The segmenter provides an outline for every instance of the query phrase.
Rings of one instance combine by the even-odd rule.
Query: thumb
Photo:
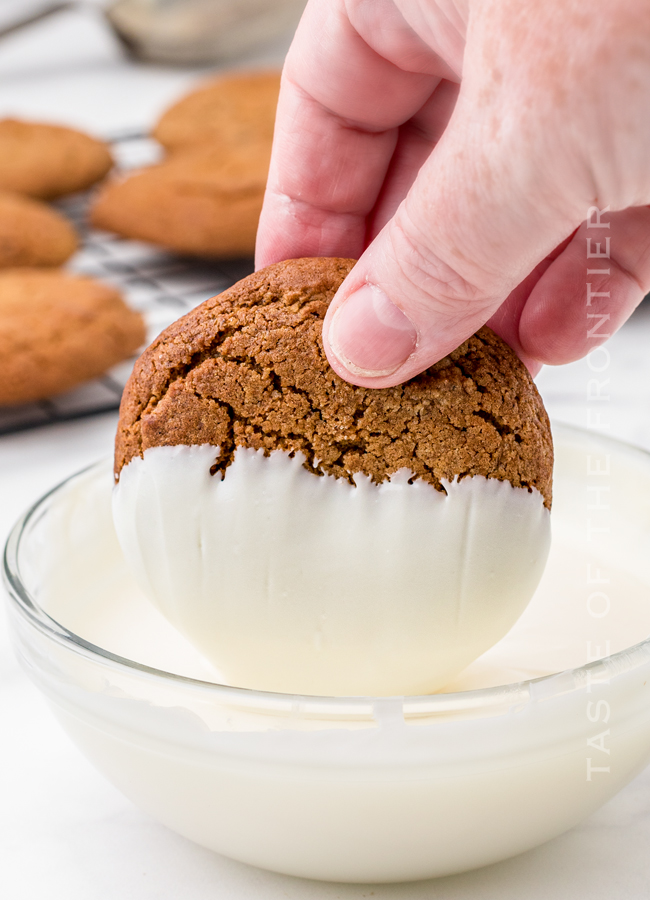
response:
[[[323,328],[324,349],[334,370],[345,380],[367,387],[386,387],[404,382],[444,357],[488,321],[514,288],[579,224],[585,213],[565,201],[570,192],[562,190],[556,180],[540,174],[549,165],[535,165],[535,153],[515,134],[488,143],[484,138],[485,126],[465,114],[457,120],[458,107],[446,132],[422,168],[408,194],[391,219],[360,258],[331,303]]]

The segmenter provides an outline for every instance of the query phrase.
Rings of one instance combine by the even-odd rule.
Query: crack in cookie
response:
[[[341,259],[302,259],[279,263],[254,274],[196,308],[165,331],[140,358],[124,392],[116,444],[115,473],[150,446],[212,444],[220,450],[212,469],[225,478],[237,447],[304,454],[306,468],[317,475],[329,474],[354,484],[354,476],[363,473],[379,484],[403,467],[443,492],[443,482],[477,475],[509,481],[516,487],[539,490],[550,508],[553,452],[548,418],[531,376],[512,350],[488,328],[482,328],[448,356],[402,386],[375,390],[351,385],[337,376],[327,362],[321,339],[322,320],[332,298],[355,261]]]

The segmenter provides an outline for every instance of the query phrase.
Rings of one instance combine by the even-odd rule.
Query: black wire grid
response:
[[[68,268],[72,271],[99,279],[120,289],[127,303],[143,314],[147,328],[147,343],[175,320],[206,299],[224,290],[253,270],[253,260],[246,259],[210,262],[176,256],[145,244],[120,238],[88,227],[86,213],[89,201],[89,195],[76,195],[57,204],[58,208],[71,219],[81,237],[82,247]],[[20,406],[0,408],[0,435],[11,433],[47,424],[66,421],[117,409],[124,386],[135,361],[135,357],[116,366],[100,377],[84,384],[72,391],[46,400]],[[131,168],[154,160],[157,146],[141,135],[126,135],[113,140],[112,145],[121,168]]]

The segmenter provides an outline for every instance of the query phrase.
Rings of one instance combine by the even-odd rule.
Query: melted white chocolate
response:
[[[209,474],[218,449],[207,445],[151,448],[123,468],[113,496],[114,523],[123,553],[141,588],[167,619],[211,661],[231,684],[265,690],[311,694],[418,694],[437,690],[504,636],[525,609],[542,575],[550,544],[550,517],[540,495],[495,479],[471,477],[445,484],[446,495],[403,470],[379,486],[363,475],[355,477],[356,486],[330,476],[317,477],[304,469],[302,457],[239,448],[223,479]]]

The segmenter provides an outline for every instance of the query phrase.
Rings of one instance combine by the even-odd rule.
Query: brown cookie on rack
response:
[[[280,84],[280,71],[263,71],[239,73],[220,77],[204,84],[182,98],[163,114],[153,130],[153,135],[168,151],[173,152],[186,147],[208,142],[237,151],[248,144],[262,142],[271,145]]]
[[[108,183],[98,194],[91,211],[91,221],[95,226],[124,236],[149,242],[180,253],[203,257],[222,258],[253,255],[257,226],[262,205],[270,156],[270,146],[259,144],[246,146],[236,155],[209,144],[180,152],[164,162]]]
[[[0,191],[0,268],[27,266],[50,267],[62,265],[78,248],[78,240],[75,230],[66,218],[45,204],[20,195]]]
[[[0,189],[43,199],[51,199],[84,190],[102,179],[112,167],[112,157],[106,144],[74,129],[62,126],[9,119],[0,120]]]
[[[68,390],[103,373],[113,365],[131,356],[143,342],[145,333],[142,317],[126,305],[117,290],[94,280],[57,271],[42,271],[26,269],[10,269],[0,272],[0,405],[11,405],[43,399]]]

